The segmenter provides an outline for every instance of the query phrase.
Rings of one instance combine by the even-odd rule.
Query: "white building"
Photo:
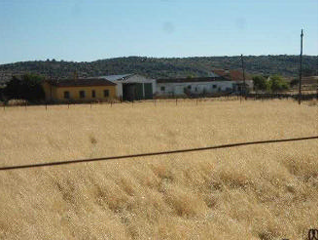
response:
[[[132,101],[130,100],[151,99],[152,99],[154,95],[156,92],[156,80],[154,79],[149,79],[143,76],[136,74],[126,74],[122,75],[117,75],[101,76],[98,78],[103,78],[117,84],[117,97],[120,99],[127,100]]]
[[[210,95],[228,93],[234,92],[238,91],[236,82],[227,80],[219,76],[214,76],[212,77],[208,77],[186,78],[164,79],[157,79],[157,85],[156,87],[158,96],[180,96],[185,95],[189,96],[194,95]]]
[[[222,69],[215,69],[212,73],[212,74],[222,77],[227,80],[236,82],[239,87],[243,86],[243,74],[242,70],[232,69],[234,70]],[[253,82],[251,74],[245,73],[245,83],[246,87],[248,90],[252,90],[254,85]]]

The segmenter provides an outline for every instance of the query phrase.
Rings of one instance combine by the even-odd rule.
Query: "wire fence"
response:
[[[142,157],[147,157],[161,155],[166,155],[170,154],[183,153],[200,151],[220,149],[252,145],[263,144],[290,142],[307,140],[318,139],[318,136],[310,136],[308,137],[293,138],[283,139],[278,139],[268,140],[256,141],[236,143],[220,145],[206,147],[194,148],[176,150],[157,152],[145,153],[126,155],[115,156],[98,158],[82,159],[73,160],[65,161],[51,162],[31,164],[24,165],[20,165],[8,166],[0,167],[0,171],[4,171],[22,169],[34,168],[54,166],[71,164],[84,163],[92,162],[105,161],[123,159]]]
[[[27,111],[28,107],[39,106],[43,106],[46,111],[53,107],[58,106],[64,106],[68,109],[75,105],[89,105],[90,109],[94,106],[103,104],[112,107],[115,105],[130,104],[132,107],[138,103],[150,103],[156,106],[165,103],[172,103],[176,105],[180,105],[184,103],[192,103],[196,105],[206,102],[215,102],[234,101],[238,101],[242,102],[245,100],[257,101],[264,100],[270,100],[277,99],[284,100],[284,99],[288,100],[290,99],[298,101],[299,97],[299,94],[293,93],[269,94],[263,93],[250,93],[244,96],[236,95],[232,95],[210,96],[212,97],[204,96],[200,96],[192,98],[174,96],[167,98],[163,98],[145,99],[130,101],[121,101],[113,99],[106,101],[95,101],[73,102],[41,103],[43,104],[31,104],[26,101],[17,101],[11,104],[6,105],[2,105],[3,112],[12,107],[18,107],[23,108]],[[308,93],[302,95],[301,98],[302,101],[318,100],[318,93]]]

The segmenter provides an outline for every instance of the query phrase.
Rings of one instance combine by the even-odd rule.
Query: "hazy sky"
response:
[[[48,59],[80,61],[90,61],[100,59],[125,56],[171,57],[206,56],[256,55],[279,54],[300,54],[300,31],[303,27],[305,33],[304,42],[304,53],[308,55],[318,55],[318,0],[243,0],[239,1],[231,0],[130,0],[27,0],[0,0],[0,63],[6,63],[29,60],[44,60]]]

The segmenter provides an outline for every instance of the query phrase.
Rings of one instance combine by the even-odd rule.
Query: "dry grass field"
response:
[[[198,152],[50,167],[5,171],[0,171],[0,239],[194,239],[302,239],[306,239],[308,229],[318,227],[318,140],[303,141],[249,146]],[[254,101],[200,101],[197,106],[195,100],[180,100],[177,106],[174,100],[153,102],[116,104],[112,106],[106,104],[96,105],[72,105],[48,106],[47,112],[44,106],[10,107],[0,112],[0,166],[37,163],[180,149],[249,141],[311,136],[318,135],[318,102],[307,102],[300,105],[290,100]]]

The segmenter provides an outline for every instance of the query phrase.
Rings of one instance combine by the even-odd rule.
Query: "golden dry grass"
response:
[[[304,239],[309,228],[316,227],[318,223],[318,183],[317,140],[251,146],[200,152],[131,159],[0,172],[0,239],[283,239]],[[47,112],[44,106],[7,108],[0,113],[0,166],[56,161],[208,146],[228,143],[318,135],[318,114],[317,103],[305,103],[300,106],[294,101],[248,101],[240,103],[236,101],[203,101],[198,103],[188,100],[179,100],[177,107],[175,101],[148,102],[131,104],[126,103],[113,105],[73,105],[49,106]]]

